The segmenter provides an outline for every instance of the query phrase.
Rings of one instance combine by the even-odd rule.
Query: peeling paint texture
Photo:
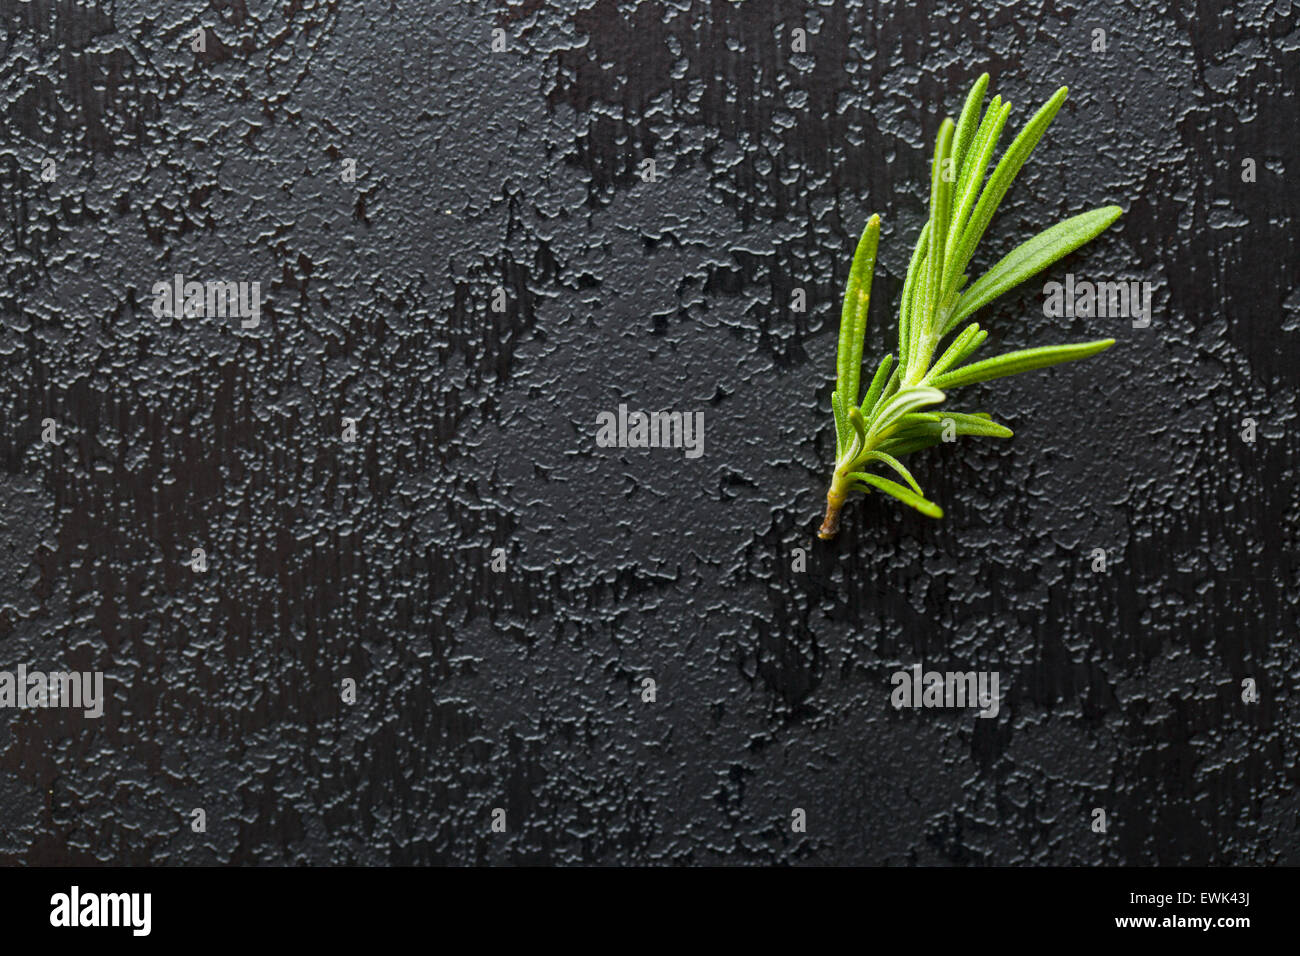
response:
[[[0,710],[0,861],[40,864],[1299,864],[1300,484],[1296,483],[1300,19],[1293,4],[956,3],[630,2],[513,3],[1,0],[3,94],[0,331],[0,669],[103,671],[105,716],[52,708]],[[985,69],[1020,123],[1061,83],[1072,95],[989,230],[977,270],[1055,220],[1114,201],[1126,210],[1116,226],[1048,274],[1153,283],[1152,326],[1108,318],[1044,318],[1042,278],[981,313],[988,352],[1113,335],[1119,343],[1102,357],[964,390],[961,404],[1013,427],[1012,441],[966,440],[913,456],[913,471],[948,516],[936,523],[879,496],[852,501],[835,542],[815,540],[835,443],[829,403],[841,292],[857,236],[872,211],[885,222],[866,355],[887,351],[909,250],[924,219],[933,134]],[[1001,712],[893,709],[890,675],[913,666],[1000,673]],[[704,412],[704,453],[596,447],[596,415],[619,408]],[[260,282],[261,319],[154,316],[155,282],[186,279]]]

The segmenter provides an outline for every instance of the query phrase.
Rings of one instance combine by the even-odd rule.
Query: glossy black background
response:
[[[0,0],[3,60],[0,389],[0,665],[104,670],[111,696],[101,721],[53,710],[0,712],[0,859],[32,863],[799,863],[848,864],[1299,863],[1296,432],[1300,273],[1296,266],[1298,17],[1290,2],[1188,5],[744,3],[83,3]],[[1119,225],[1051,273],[1153,282],[1154,323],[1043,318],[1039,280],[982,314],[994,350],[1114,335],[1119,344],[1099,359],[967,389],[959,407],[990,412],[1018,433],[1010,443],[972,440],[916,456],[914,471],[948,516],[938,524],[886,501],[855,502],[835,543],[814,540],[834,442],[828,405],[841,288],[858,231],[871,211],[886,221],[867,353],[880,355],[924,205],[933,133],[986,68],[1020,122],[1062,82],[1072,95],[995,221],[978,267],[1057,218],[1113,201],[1127,210]],[[999,670],[1005,694],[999,719],[889,707],[890,673],[915,664]],[[152,317],[150,286],[178,271],[195,278],[262,282],[263,324]],[[596,448],[595,416],[618,407],[705,411],[705,455]],[[59,422],[61,445],[41,443],[42,419]],[[343,416],[360,420],[358,442],[340,442]],[[193,546],[208,550],[208,573],[187,568]],[[356,705],[339,701],[344,678],[359,682]],[[204,54],[189,49],[198,25],[211,29]],[[1242,703],[1242,679],[1258,682],[1260,702]],[[207,811],[207,833],[190,832],[193,807]],[[508,832],[490,832],[491,809],[505,809]],[[1109,832],[1092,832],[1092,808],[1107,810]],[[642,678],[657,681],[657,703],[641,702]],[[807,833],[791,832],[792,809],[807,811]]]

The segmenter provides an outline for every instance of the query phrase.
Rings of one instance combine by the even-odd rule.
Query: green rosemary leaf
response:
[[[972,323],[958,335],[932,367],[927,376],[932,379],[960,361],[963,356],[969,352],[969,343],[979,335],[980,329],[978,323]]]
[[[986,172],[989,159],[986,150],[991,151],[992,147],[988,146],[989,138],[995,144],[1000,134],[1000,127],[994,131],[994,126],[1003,111],[1003,102],[1000,95],[994,95],[981,121],[973,139],[961,163],[955,195],[962,196],[971,178],[977,179],[981,184]],[[982,155],[984,165],[976,167],[976,163]]]
[[[846,408],[858,405],[862,355],[872,281],[880,231],[879,215],[873,215],[868,221],[858,244],[850,271],[843,304],[837,358],[837,389]]]
[[[862,404],[861,409],[864,414],[870,414],[882,394],[890,375],[893,362],[893,354],[887,354],[881,361],[874,375]]]
[[[939,404],[945,400],[944,393],[935,388],[922,386],[902,388],[901,390],[873,416],[875,420],[868,434],[878,433],[889,427],[901,416],[927,405]]]
[[[955,271],[964,271],[1003,197],[1021,168],[1038,143],[1068,95],[1068,88],[1063,86],[1049,99],[1029,121],[1003,155],[985,187],[964,230],[955,255]]]
[[[1123,213],[1120,207],[1112,205],[1098,208],[1063,221],[1018,246],[976,281],[959,299],[956,310],[948,320],[945,333],[982,307],[1091,240],[1111,225]]]
[[[928,338],[935,324],[933,319],[944,295],[941,285],[944,265],[944,254],[950,211],[952,181],[946,174],[951,154],[954,126],[952,119],[945,119],[941,124],[933,159],[930,207],[930,222],[929,245],[925,270],[926,279],[922,310],[911,317],[912,330],[908,333],[912,343],[922,343]],[[917,372],[909,361],[909,377],[916,378]]]
[[[981,110],[990,78],[988,73],[984,73],[977,79],[968,96],[958,121],[954,135],[952,153],[954,174],[959,175],[965,156],[980,123]]]
[[[997,422],[991,420],[987,414],[967,414],[952,412],[944,416],[953,419],[957,435],[1003,438],[1011,438],[1015,435],[1011,429]],[[941,429],[946,426],[946,422],[940,421]]]
[[[912,286],[907,333],[908,358],[906,367],[903,371],[903,383],[911,379],[913,368],[919,366],[922,362],[919,345],[922,331],[925,327],[926,308],[925,297],[928,280],[928,234],[927,237],[927,248],[918,267],[916,278]]]
[[[871,486],[892,496],[930,517],[938,519],[944,516],[941,508],[910,489],[891,480],[867,472],[855,472],[847,476],[862,484]]]
[[[867,460],[878,460],[895,470],[911,487],[916,494],[922,494],[921,488],[911,473],[904,465],[891,455],[878,449],[868,453]]]
[[[930,228],[928,221],[922,228],[911,258],[905,279],[900,310],[899,329],[899,371],[901,375],[906,373],[909,361],[909,336],[913,302],[915,290],[922,278]]]
[[[901,366],[896,365],[893,370],[887,382],[881,395],[877,400],[872,410],[872,417],[874,418],[884,402],[896,395],[901,385]]]
[[[846,447],[850,429],[849,422],[840,399],[838,391],[833,391],[831,399],[836,431],[836,453],[837,461],[841,458]]]
[[[903,441],[931,437],[942,439],[945,431],[951,429],[952,434],[962,436],[1008,438],[1013,437],[1013,432],[1008,428],[992,420],[985,414],[968,414],[956,412],[935,413],[936,421],[914,421],[912,416],[905,416],[899,423],[900,427],[889,436],[890,441]],[[882,444],[888,451],[887,442]]]
[[[964,415],[960,412],[951,411],[933,416],[934,420],[920,420],[914,415],[906,415],[885,433],[875,451],[885,451],[900,458],[914,450],[913,442],[927,442],[922,447],[937,445],[941,441],[953,441],[958,435],[985,438],[1011,438],[1011,429],[992,420],[986,415]]]
[[[842,460],[850,461],[857,459],[866,443],[865,423],[861,412],[855,407],[850,407],[847,415],[853,434],[849,450]]]
[[[932,382],[937,388],[954,388],[1092,356],[1114,345],[1113,338],[1084,343],[1034,348],[1009,353],[965,366],[939,376]]]
[[[895,428],[903,428],[915,423],[928,422],[938,422],[944,417],[942,413],[938,412],[925,412],[913,411],[899,417],[895,423]]]
[[[940,422],[951,417],[961,421],[991,421],[991,416],[987,413],[962,413],[943,411],[935,411],[927,412],[913,411],[899,418],[896,423],[898,427],[905,428],[915,424]]]
[[[989,334],[986,330],[980,329],[968,342],[962,351],[953,358],[952,366],[956,366],[975,353],[983,343]]]

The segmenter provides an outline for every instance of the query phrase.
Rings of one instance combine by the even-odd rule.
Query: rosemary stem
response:
[[[827,540],[833,539],[839,530],[840,514],[850,492],[853,481],[849,476],[850,473],[860,468],[865,450],[859,450],[856,457],[851,460],[843,460],[836,467],[827,495],[827,505],[823,522],[818,532],[819,539]]]
[[[841,511],[845,503],[847,496],[846,480],[843,474],[837,470],[827,494],[827,503],[825,516],[818,533],[820,539],[829,540],[835,537],[839,529]]]

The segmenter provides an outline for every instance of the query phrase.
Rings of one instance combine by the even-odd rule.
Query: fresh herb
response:
[[[931,170],[930,217],[919,236],[904,282],[898,322],[898,363],[890,353],[879,362],[863,397],[860,390],[865,329],[880,228],[879,216],[871,216],[858,244],[847,282],[839,335],[836,388],[831,398],[836,430],[836,462],[819,537],[829,539],[837,533],[841,509],[850,491],[881,491],[933,518],[943,517],[941,507],[926,499],[912,474],[900,458],[936,444],[949,434],[1011,438],[1012,432],[985,414],[925,411],[945,401],[946,390],[1093,355],[1113,345],[1114,339],[1025,349],[970,363],[987,334],[976,322],[958,328],[979,309],[1098,235],[1122,214],[1118,206],[1105,206],[1060,222],[1014,249],[968,288],[966,270],[1000,202],[1067,97],[1067,87],[1060,88],[1025,125],[985,181],[988,167],[1011,107],[995,95],[980,118],[989,79],[986,73],[975,82],[956,125],[949,117],[940,126]],[[883,467],[902,479],[903,484],[867,469]]]

